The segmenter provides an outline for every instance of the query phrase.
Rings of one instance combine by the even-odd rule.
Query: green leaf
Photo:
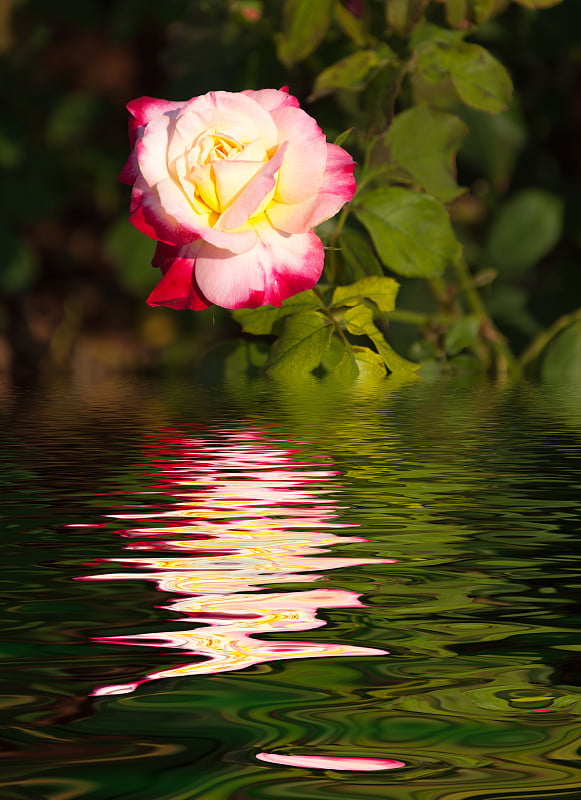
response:
[[[357,378],[359,374],[359,370],[355,359],[351,347],[346,347],[342,358],[330,374],[335,378],[343,383],[353,383]],[[384,371],[384,375],[386,374],[385,367],[383,367]],[[380,359],[382,366],[384,362]]]
[[[492,16],[496,5],[495,0],[446,0],[446,17],[447,21],[452,27],[456,27],[464,30],[469,26],[483,24]]]
[[[333,0],[285,0],[283,11],[283,32],[278,36],[277,47],[277,53],[280,60],[286,67],[291,67],[311,54],[324,38],[330,24],[333,4]]]
[[[386,367],[383,358],[375,351],[367,347],[344,345],[342,357],[331,373],[336,379],[344,383],[365,382],[376,383],[384,380],[387,375]]]
[[[452,324],[446,333],[444,340],[444,346],[447,353],[452,356],[458,354],[464,349],[470,347],[475,341],[479,332],[480,322],[479,318],[474,315],[469,315],[461,318]]]
[[[503,205],[493,223],[487,242],[487,254],[491,262],[505,273],[519,274],[533,266],[555,247],[562,234],[564,213],[562,201],[558,197],[547,192],[535,189],[528,189],[520,192]]]
[[[353,127],[347,129],[341,133],[335,138],[334,143],[335,145],[340,146],[346,142],[353,130]]]
[[[541,369],[541,376],[544,381],[561,384],[567,383],[581,387],[581,320],[577,319],[561,331],[545,348]]]
[[[367,44],[368,40],[369,14],[365,13],[359,17],[354,14],[350,11],[340,2],[336,2],[334,6],[334,11],[335,19],[343,30],[358,46],[363,47]]]
[[[353,346],[352,350],[355,360],[360,378],[369,379],[375,381],[383,380],[386,376],[386,370],[383,358],[376,352],[366,347]]]
[[[348,309],[343,316],[342,320],[348,332],[357,336],[366,336],[372,338],[379,332],[374,322],[372,309],[362,303],[360,303]]]
[[[504,66],[484,48],[475,44],[462,42],[449,52],[450,73],[455,87],[461,99],[468,105],[475,108],[493,113],[497,113],[508,107],[512,93],[512,81]]]
[[[361,101],[361,109],[367,121],[367,136],[384,131],[390,123],[393,116],[395,103],[400,90],[403,78],[407,71],[407,65],[397,61],[390,61],[373,76],[368,87],[364,90]]]
[[[321,359],[320,366],[326,374],[333,373],[337,368],[340,363],[344,364],[346,371],[345,378],[350,379],[357,373],[356,365],[351,353],[351,346],[347,340],[342,337],[332,335],[329,346]],[[346,356],[349,362],[345,362]]]
[[[456,261],[460,254],[460,247],[454,235],[447,212],[435,198],[403,189],[394,187],[362,193],[355,207],[356,215],[369,232],[379,255],[385,265],[398,274],[408,277],[435,277],[442,274],[446,266]]]
[[[357,232],[349,230],[344,230],[341,235],[339,241],[342,256],[345,263],[352,273],[354,278],[361,278],[368,275],[372,275],[383,276],[383,271],[382,267],[376,255],[366,239]]]
[[[408,361],[397,354],[385,340],[384,336],[374,323],[372,310],[367,306],[360,304],[349,309],[343,316],[343,322],[348,332],[357,336],[366,336],[370,338],[391,374],[412,375],[419,369],[419,365]]]
[[[381,311],[388,312],[393,310],[399,286],[396,281],[388,277],[373,277],[364,278],[349,286],[338,286],[333,293],[332,306],[353,306],[361,303],[365,297],[374,302]]]
[[[419,45],[416,51],[417,57],[416,68],[421,77],[434,83],[450,78],[458,95],[468,106],[491,113],[498,113],[507,107],[512,93],[512,83],[508,73],[501,63],[484,48],[478,45],[461,41],[450,42],[426,41]]]
[[[419,45],[426,42],[437,42],[445,44],[452,44],[456,42],[461,41],[464,34],[462,32],[440,27],[424,20],[422,20],[413,33],[410,43],[414,49]]]
[[[281,334],[272,346],[270,356],[266,366],[266,372],[270,375],[281,378],[292,379],[310,372],[318,366],[329,346],[333,330],[328,320],[315,311],[307,311],[294,314],[284,320]]]
[[[302,311],[314,309],[320,307],[320,302],[317,296],[311,289],[286,299],[281,307],[263,306],[252,309],[240,309],[232,312],[232,316],[241,326],[244,332],[256,335],[267,335],[272,333],[275,323],[287,316]]]
[[[386,0],[385,10],[387,23],[393,31],[403,38],[408,38],[422,17],[425,10],[430,0]]]
[[[388,165],[393,164],[401,168],[409,175],[413,182],[420,184],[427,192],[446,202],[453,200],[464,191],[456,182],[455,156],[464,138],[468,132],[468,128],[457,116],[420,105],[398,114],[385,135],[377,139],[370,151],[370,163]]]
[[[313,91],[307,100],[311,102],[339,89],[345,89],[356,91],[363,89],[367,84],[372,75],[379,69],[390,61],[397,62],[397,55],[385,45],[380,49],[369,49],[356,52],[344,58],[322,71],[316,78]]]

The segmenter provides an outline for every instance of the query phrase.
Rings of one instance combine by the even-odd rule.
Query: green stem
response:
[[[341,234],[346,221],[351,209],[351,204],[347,203],[343,208],[340,215],[334,232],[333,233],[333,240],[335,241],[339,238]]]
[[[550,341],[562,330],[569,325],[577,321],[581,321],[581,308],[564,315],[559,318],[548,328],[540,333],[520,356],[519,361],[522,368],[538,357]]]
[[[462,290],[465,294],[469,305],[475,315],[483,319],[489,319],[487,311],[479,294],[473,283],[472,278],[464,259],[460,259],[454,264]]]
[[[318,286],[314,286],[313,290],[319,299],[321,304],[321,309],[326,317],[327,317],[335,329],[337,333],[345,345],[345,346],[349,346],[350,344],[345,334],[337,320],[334,317],[330,309],[325,302],[323,293]]]
[[[481,332],[484,338],[489,344],[493,354],[496,377],[504,381],[510,376],[514,377],[519,371],[519,366],[503,335],[498,330],[490,317],[479,293],[473,283],[471,275],[464,259],[460,258],[454,265],[461,286],[473,314],[479,318]]]
[[[448,314],[434,314],[417,312],[403,309],[396,309],[386,313],[387,318],[391,321],[420,326],[425,326],[435,323],[445,325],[450,325],[457,320],[456,316]]]

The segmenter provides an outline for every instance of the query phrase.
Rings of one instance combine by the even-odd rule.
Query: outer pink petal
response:
[[[285,106],[289,106],[299,108],[300,106],[299,101],[293,96],[288,93],[288,87],[282,87],[281,90],[270,89],[256,90],[244,90],[242,93],[252,98],[264,108],[268,111],[272,111]]]
[[[174,248],[161,243],[157,249],[152,263],[162,269],[163,277],[151,293],[147,301],[150,306],[166,306],[178,310],[192,309],[197,310],[207,308],[210,304],[201,293],[197,284],[194,271],[196,246],[188,248]]]
[[[336,213],[344,204],[352,199],[356,189],[356,182],[353,174],[356,164],[348,153],[342,148],[334,144],[327,143],[327,161],[322,185],[320,191],[321,204],[317,209],[313,224],[317,225]]]
[[[168,143],[173,127],[173,122],[165,115],[151,121],[144,130],[142,135],[138,139],[134,149],[139,167],[145,181],[152,187],[169,176],[167,160]]]
[[[327,144],[327,163],[321,186],[317,194],[300,203],[290,204],[273,201],[267,209],[267,214],[273,226],[282,231],[290,233],[299,233],[314,227],[337,213],[343,205],[353,197],[356,187],[355,180],[353,174],[355,163],[349,154],[341,147],[331,144]]]
[[[167,214],[155,189],[152,189],[144,183],[142,178],[138,176],[132,195],[129,220],[136,228],[151,238],[172,245],[186,245],[199,238],[198,234],[186,229],[182,225],[178,224],[174,218]]]
[[[323,179],[327,159],[326,140],[324,135],[314,119],[301,109],[290,107],[284,107],[271,112],[277,127],[279,143],[288,142],[288,148],[277,180],[276,200],[288,203],[295,203],[303,201],[315,193],[319,188]]]
[[[132,151],[118,177],[119,181],[129,185],[133,184],[137,178],[139,173],[135,151]]]
[[[148,97],[140,97],[127,104],[127,108],[130,114],[128,125],[128,131],[131,149],[133,149],[138,141],[142,138],[144,127],[152,120],[167,113],[176,113],[185,104],[181,102],[175,102]],[[119,176],[119,180],[130,185],[135,181],[138,171],[136,152],[133,150]]]
[[[282,235],[270,228],[261,231],[261,238],[253,249],[242,254],[236,254],[202,243],[196,261],[195,274],[200,290],[209,301],[227,308],[250,308],[268,304],[279,306],[284,299],[314,286],[321,274],[324,261],[324,250],[320,239],[312,232],[289,236]]]
[[[177,112],[185,105],[185,101],[170,101],[146,96],[142,96],[130,102],[126,106],[134,123],[134,127],[144,126],[154,119],[161,116],[167,112]]]

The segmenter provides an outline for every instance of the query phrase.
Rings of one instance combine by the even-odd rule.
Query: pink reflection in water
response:
[[[327,570],[369,563],[388,562],[392,559],[354,559],[323,555],[332,544],[365,541],[359,537],[338,536],[329,530],[346,527],[333,521],[339,508],[329,496],[339,488],[332,480],[336,471],[299,463],[296,454],[297,446],[259,435],[224,432],[215,441],[181,438],[174,433],[171,439],[152,446],[151,479],[163,504],[142,514],[114,514],[115,519],[147,521],[147,527],[129,527],[118,532],[131,541],[126,550],[166,550],[176,556],[108,559],[102,560],[130,567],[130,571],[90,576],[86,580],[152,580],[160,590],[184,595],[166,607],[197,626],[186,631],[98,638],[102,642],[180,649],[196,657],[193,661],[146,675],[141,681],[96,688],[93,695],[121,694],[133,691],[141,682],[160,678],[223,672],[282,659],[386,654],[386,650],[342,644],[293,641],[265,641],[255,637],[260,634],[314,629],[326,625],[317,615],[319,608],[360,607],[359,595],[349,591],[318,588],[301,591],[263,592],[264,588],[274,583],[305,583],[322,579]]]
[[[325,769],[359,771],[376,771],[400,768],[406,766],[405,762],[394,760],[370,758],[330,757],[283,755],[263,752],[257,754],[255,758],[269,763],[315,769]]]

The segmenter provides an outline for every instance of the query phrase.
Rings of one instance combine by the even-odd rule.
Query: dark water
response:
[[[2,393],[3,585],[5,631],[2,640],[0,800],[242,800],[290,798],[305,800],[466,800],[581,797],[579,698],[580,660],[581,405],[576,393],[529,387],[506,389],[426,384],[353,392],[325,387],[243,387],[237,393],[199,388],[187,379],[174,383],[102,380],[90,386],[55,384],[24,391],[5,386]]]

